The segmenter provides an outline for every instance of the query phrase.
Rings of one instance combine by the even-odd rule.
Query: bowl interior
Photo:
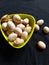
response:
[[[12,45],[15,44],[13,42],[9,42],[7,36],[3,30],[2,31],[1,19],[0,22],[0,26],[1,32],[4,37],[11,46],[15,48],[21,48],[26,45],[29,40],[33,34],[35,25],[35,19],[32,15],[26,14],[19,14],[17,15],[21,15],[20,16],[22,19],[27,18],[29,18],[29,23],[32,28],[31,32],[30,32],[26,41],[20,45],[16,46]],[[10,14],[9,17],[11,17],[15,14]]]

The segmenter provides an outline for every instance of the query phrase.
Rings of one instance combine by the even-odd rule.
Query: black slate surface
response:
[[[20,49],[15,49],[10,46],[9,45],[5,40],[2,35],[0,31],[0,65],[49,65],[49,34],[45,35],[42,31],[42,30],[45,25],[49,26],[49,0],[0,0],[0,19],[2,15],[3,17],[4,14],[19,13],[26,13],[30,14],[34,16],[36,20],[40,19],[44,19],[45,23],[44,23],[42,27],[41,25],[41,29],[37,32],[35,33],[34,31],[34,34],[31,38],[27,45],[24,47]],[[45,42],[47,46],[47,48],[46,49],[42,51],[38,49],[36,45],[38,40],[41,40]]]

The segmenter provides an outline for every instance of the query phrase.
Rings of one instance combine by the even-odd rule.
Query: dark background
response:
[[[45,25],[49,26],[49,0],[0,0],[0,19],[2,15],[3,17],[4,14],[19,13],[26,13],[30,14],[34,16],[36,20],[40,19],[44,19],[45,22],[39,31],[35,33],[34,34],[31,38],[27,45],[20,49],[15,49],[10,46],[5,40],[2,35],[0,31],[0,65],[49,65],[49,34],[45,35],[42,31],[42,30]],[[40,40],[44,41],[47,46],[48,47],[44,50],[43,51],[39,50],[37,46],[36,45],[38,40]]]

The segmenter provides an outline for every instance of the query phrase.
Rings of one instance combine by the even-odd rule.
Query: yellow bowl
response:
[[[35,26],[35,22],[36,22],[34,17],[32,15],[26,14],[18,14],[22,19],[27,18],[29,18],[30,22],[29,23],[32,28],[31,32],[30,32],[26,41],[20,45],[16,46],[12,45],[15,44],[13,42],[9,42],[8,39],[6,35],[2,29],[1,20],[0,21],[0,29],[3,36],[10,45],[15,48],[21,48],[25,46],[26,45],[33,34]],[[15,14],[10,14],[9,17],[11,17]]]

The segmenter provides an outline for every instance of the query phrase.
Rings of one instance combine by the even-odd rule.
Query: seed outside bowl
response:
[[[28,42],[33,34],[35,27],[36,20],[35,19],[32,15],[26,14],[18,14],[22,19],[27,18],[29,19],[29,23],[32,28],[31,32],[30,32],[26,41],[20,45],[16,46],[12,45],[15,43],[13,42],[9,42],[8,39],[7,35],[6,35],[2,29],[1,20],[0,18],[0,29],[3,36],[8,43],[13,47],[18,49],[24,47]],[[9,14],[9,17],[11,17],[16,14]]]

